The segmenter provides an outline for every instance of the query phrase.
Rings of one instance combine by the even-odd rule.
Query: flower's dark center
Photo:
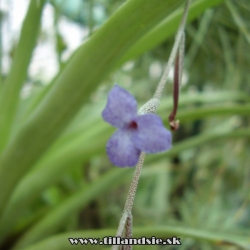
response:
[[[138,126],[136,122],[134,121],[132,121],[129,125],[129,129],[137,129]]]

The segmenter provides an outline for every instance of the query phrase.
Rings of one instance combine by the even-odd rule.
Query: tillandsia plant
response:
[[[114,245],[119,243],[111,240],[117,234],[123,249],[131,249],[131,244],[137,241],[131,237],[154,236],[158,238],[181,237],[182,248],[213,249],[235,248],[250,249],[249,224],[250,149],[249,144],[250,133],[248,116],[250,111],[249,88],[250,77],[247,67],[250,63],[249,50],[248,12],[250,0],[235,1],[229,0],[215,9],[224,0],[203,0],[193,1],[189,9],[189,21],[199,18],[194,23],[190,23],[186,29],[188,49],[184,60],[190,81],[179,96],[184,50],[184,28],[189,1],[183,14],[182,7],[186,0],[81,1],[23,0],[10,1],[2,0],[0,8],[0,250],[36,250],[107,249],[106,243]],[[137,109],[137,103],[133,95],[143,88],[143,95],[151,92],[152,86],[144,86],[145,78],[153,82],[157,79],[156,72],[169,44],[168,39],[177,31],[182,15],[182,20],[166,70],[154,96],[150,95],[143,107]],[[17,43],[10,41],[8,48],[13,44],[13,50],[1,49],[1,40],[10,36],[9,24],[16,15],[11,14],[15,4],[30,3]],[[130,81],[136,74],[136,85],[131,94],[117,84],[111,88],[106,109],[103,100],[107,77],[113,77],[112,71],[117,78]],[[46,70],[49,65],[48,59],[54,55],[55,46],[57,50],[58,73],[52,81],[42,78],[48,71],[43,69],[36,77],[32,73],[38,60],[44,62]],[[77,33],[82,37],[89,30],[89,35],[79,42],[78,50],[65,50],[61,38],[74,38],[74,26],[78,26]],[[132,181],[124,210],[117,213],[117,199],[124,199],[119,190],[131,177]],[[164,98],[163,89],[170,69],[174,68],[173,97]],[[46,43],[50,46],[49,57],[37,57]],[[9,71],[4,67],[1,72],[1,51],[10,63]],[[119,167],[110,168],[104,155],[106,142],[110,161]],[[133,204],[136,193],[137,197],[137,225],[132,226],[136,211]],[[66,21],[71,23],[67,32],[61,35],[61,26]],[[135,67],[129,69],[120,65],[132,59]],[[118,230],[113,218],[122,215]],[[239,27],[235,26],[228,12],[232,12]],[[3,9],[2,2],[11,3],[8,10]],[[63,53],[73,53],[66,63]],[[164,152],[156,157],[152,155],[144,162],[144,156]],[[24,97],[21,93],[29,87],[28,96]],[[102,20],[95,23],[100,16],[101,8],[104,15]],[[168,127],[177,132],[174,143],[171,136],[175,134]],[[103,110],[103,119],[114,126],[106,125],[100,114]],[[141,189],[135,192],[140,177]],[[44,27],[44,21],[51,23],[50,28]],[[68,9],[79,12],[79,18]],[[181,129],[177,131],[179,118],[181,122]],[[138,56],[154,49],[137,60]],[[147,164],[153,164],[153,168],[147,168]],[[157,245],[148,249],[158,249]],[[67,47],[71,44],[65,39]],[[147,76],[148,65],[151,70]],[[133,179],[131,175],[135,171]]]
[[[187,0],[180,25],[176,35],[175,42],[165,70],[154,95],[150,100],[139,109],[138,114],[136,114],[137,106],[135,99],[128,92],[117,85],[115,85],[109,94],[107,104],[102,113],[103,119],[118,129],[108,142],[106,148],[110,161],[115,165],[122,167],[128,166],[129,167],[136,165],[136,169],[132,181],[123,212],[117,232],[116,237],[120,237],[125,236],[126,240],[122,241],[121,249],[132,249],[132,244],[127,240],[132,237],[132,207],[145,157],[146,153],[155,153],[169,150],[171,147],[172,136],[170,132],[164,128],[163,124],[159,116],[155,115],[156,110],[160,103],[160,99],[165,85],[167,81],[170,69],[175,60],[174,73],[173,104],[173,110],[169,117],[170,126],[173,131],[177,130],[179,126],[179,121],[175,121],[175,117],[177,112],[179,92],[183,67],[185,36],[184,30],[190,4],[191,0]],[[111,248],[114,250],[119,249],[120,246],[115,245]]]

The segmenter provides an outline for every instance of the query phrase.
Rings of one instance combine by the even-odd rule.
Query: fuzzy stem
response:
[[[138,163],[137,163],[133,178],[131,183],[129,191],[125,205],[123,213],[121,219],[119,223],[118,229],[116,235],[116,237],[121,237],[123,233],[124,229],[126,229],[126,233],[124,234],[128,234],[132,236],[132,213],[131,213],[136,192],[139,180],[145,157],[146,154],[143,151],[140,155]],[[116,250],[120,248],[118,247],[120,246],[114,245],[112,246],[112,250]],[[128,222],[127,224],[127,220],[129,220]]]
[[[126,229],[125,238],[132,238],[133,234],[133,220],[132,213],[130,213],[127,219],[126,224]],[[132,245],[127,245],[123,246],[124,248],[124,250],[132,250]]]
[[[187,0],[185,7],[184,12],[177,34],[175,38],[175,42],[169,58],[166,68],[161,79],[154,95],[154,98],[160,99],[164,88],[166,83],[168,79],[169,72],[171,68],[176,57],[177,52],[183,36],[185,26],[188,13],[189,5],[190,7],[191,0]]]
[[[146,154],[143,151],[140,156],[139,160],[136,166],[135,172],[131,183],[127,199],[126,201],[124,210],[127,211],[131,211],[132,209],[135,196],[135,195],[137,188],[139,179],[143,165],[145,157]]]
[[[184,30],[188,12],[189,6],[192,0],[187,0],[184,11],[183,17],[176,36],[174,45],[169,59],[167,65],[166,69],[164,72],[159,84],[153,97],[153,98],[148,101],[138,112],[140,115],[150,113],[155,113],[160,101],[161,95],[165,85],[168,77],[169,71],[173,63],[178,51],[179,46],[181,46],[180,51],[180,59],[178,55],[177,63],[178,73],[177,79],[178,78],[180,79],[181,75],[182,67],[182,58],[181,58],[184,47],[183,48],[184,38]],[[116,237],[121,237],[125,228],[125,236],[131,239],[132,235],[132,209],[135,196],[137,188],[145,157],[146,153],[142,152],[138,161],[130,187],[129,191],[122,216],[119,225],[117,232]],[[131,250],[133,246],[129,245],[127,246],[122,246],[122,249]],[[113,245],[111,250],[118,250],[120,246]]]

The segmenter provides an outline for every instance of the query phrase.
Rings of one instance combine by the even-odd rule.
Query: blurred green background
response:
[[[8,70],[4,70],[4,60],[1,59],[0,104],[0,133],[1,137],[0,176],[0,212],[0,249],[28,250],[51,249],[110,249],[102,246],[70,246],[68,237],[101,237],[115,235],[133,173],[134,168],[118,168],[110,163],[105,151],[105,144],[115,130],[101,119],[101,113],[105,105],[109,91],[116,82],[134,95],[140,105],[148,101],[153,95],[164,69],[174,42],[174,37],[181,15],[184,1],[158,1],[144,4],[141,0],[120,1],[86,0],[62,0],[41,1],[31,0],[30,15],[26,17],[21,34],[20,42],[12,37],[11,50],[5,51],[1,41],[1,58],[5,55],[13,64]],[[227,249],[250,249],[250,147],[249,143],[250,79],[249,67],[250,63],[250,2],[246,0],[193,0],[186,30],[186,50],[184,74],[177,117],[180,121],[180,129],[173,133],[173,147],[169,152],[153,155],[147,155],[135,200],[133,212],[134,237],[153,236],[164,238],[175,236],[181,238],[182,246],[145,246],[150,249],[188,249],[192,250]],[[34,74],[30,69],[40,59],[30,56],[36,45],[36,36],[37,32],[37,47],[48,42],[55,54],[55,70],[46,77],[46,67]],[[157,114],[161,116],[165,126],[169,128],[168,117],[172,108],[172,75],[165,89]],[[80,41],[83,45],[70,52],[66,37],[72,35],[69,28],[67,33],[62,33],[63,18],[74,27],[80,27],[83,34]],[[42,5],[52,10],[52,25],[49,29],[42,26],[43,21],[37,20],[38,11],[42,17]],[[10,9],[1,8],[1,27],[8,21]],[[1,40],[10,35],[1,28]],[[54,39],[50,40],[50,30],[54,32]],[[164,10],[153,5],[166,5]],[[137,246],[133,249],[144,249],[144,246]]]

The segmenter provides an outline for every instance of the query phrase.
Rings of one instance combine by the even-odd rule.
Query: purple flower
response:
[[[171,134],[164,126],[159,116],[152,114],[137,115],[137,103],[133,96],[131,95],[125,90],[117,85],[115,85],[109,93],[107,104],[101,115],[105,121],[117,128],[117,131],[112,136],[107,143],[106,149],[110,160],[113,164],[122,167],[128,166],[131,167],[137,164],[141,152],[150,153],[156,153],[165,151],[171,148],[171,142],[172,138]]]

